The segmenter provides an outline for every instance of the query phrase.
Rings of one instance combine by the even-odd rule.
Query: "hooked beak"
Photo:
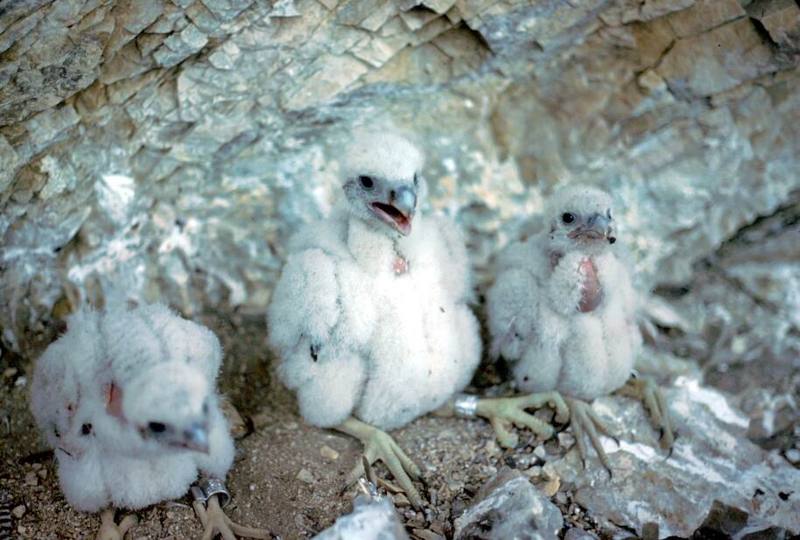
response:
[[[395,190],[391,190],[388,202],[374,201],[369,206],[372,212],[389,225],[402,234],[407,236],[411,231],[411,226],[416,206],[417,200],[416,192],[412,187],[403,186]]]
[[[608,216],[598,213],[594,213],[589,219],[586,225],[580,226],[575,229],[568,234],[569,238],[574,240],[593,241],[598,241],[605,240],[612,244],[616,242],[616,238],[613,234],[613,230],[611,226],[611,220]]]
[[[208,454],[209,452],[209,446],[208,431],[206,425],[202,423],[196,423],[191,425],[188,429],[184,430],[180,437],[175,441],[174,445],[183,448]]]

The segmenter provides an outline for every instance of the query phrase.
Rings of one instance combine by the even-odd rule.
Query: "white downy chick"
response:
[[[488,323],[492,341],[491,352],[510,362],[518,389],[528,392],[559,392],[566,398],[571,410],[571,420],[581,452],[585,456],[581,432],[586,431],[604,463],[609,468],[607,459],[597,441],[597,431],[608,432],[585,402],[621,389],[629,379],[642,345],[637,323],[638,299],[627,268],[614,252],[616,239],[611,197],[600,189],[586,186],[571,186],[558,190],[548,202],[545,218],[547,229],[525,241],[511,244],[499,258],[497,278],[487,295]]]
[[[31,391],[31,408],[37,423],[57,458],[60,484],[68,502],[79,511],[95,512],[109,506],[134,510],[185,495],[200,473],[212,479],[224,479],[233,461],[234,449],[226,421],[219,407],[216,383],[223,352],[215,335],[205,327],[181,318],[159,303],[130,309],[121,301],[100,312],[84,308],[69,318],[67,332],[51,345],[37,361]],[[124,535],[131,522],[114,531],[113,517],[104,515],[100,536]]]
[[[307,226],[290,239],[287,260],[268,310],[269,343],[281,359],[279,374],[285,385],[296,392],[302,416],[310,425],[334,427],[363,440],[369,460],[383,459],[402,486],[414,499],[419,497],[405,473],[415,476],[418,470],[383,430],[395,429],[441,406],[468,384],[478,364],[481,352],[478,324],[468,304],[472,296],[471,271],[464,242],[456,226],[447,219],[419,211],[426,189],[420,172],[424,161],[421,152],[406,139],[390,133],[365,134],[348,149],[343,183],[344,203],[331,217]]]

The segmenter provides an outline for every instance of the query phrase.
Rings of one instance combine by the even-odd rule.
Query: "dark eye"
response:
[[[84,423],[81,427],[81,434],[85,436],[90,434],[92,430],[92,425],[89,423]]]
[[[414,174],[414,180],[413,178],[414,185],[418,187],[419,183],[419,181],[417,173]]]
[[[151,432],[156,433],[162,433],[166,431],[166,425],[162,423],[158,422],[151,422],[148,424],[148,428]]]
[[[362,187],[366,189],[370,189],[374,186],[374,182],[372,178],[368,176],[359,176],[359,181]]]
[[[568,212],[563,214],[562,214],[561,218],[564,223],[569,224],[574,222],[575,218],[574,214]]]

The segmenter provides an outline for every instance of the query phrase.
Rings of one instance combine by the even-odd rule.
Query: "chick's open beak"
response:
[[[412,188],[407,186],[402,186],[390,192],[388,202],[384,202],[376,201],[371,203],[370,208],[375,214],[402,234],[407,236],[411,231],[411,226],[417,201],[416,191]]]

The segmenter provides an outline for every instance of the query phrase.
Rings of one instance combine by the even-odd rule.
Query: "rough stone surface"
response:
[[[574,449],[562,459],[548,461],[543,471],[570,485],[574,492],[574,500],[592,514],[641,533],[644,525],[651,522],[659,524],[662,536],[676,535],[687,538],[702,525],[715,500],[742,509],[745,523],[749,514],[773,525],[794,531],[800,530],[800,495],[795,487],[800,484],[800,472],[780,456],[763,450],[744,437],[749,419],[728,403],[725,396],[715,390],[703,387],[693,376],[680,376],[665,393],[678,436],[670,457],[658,448],[657,436],[640,406],[632,406],[630,401],[615,397],[595,400],[594,408],[619,438],[619,444],[604,438],[604,447],[611,461],[613,477],[595,463],[584,471]]]

